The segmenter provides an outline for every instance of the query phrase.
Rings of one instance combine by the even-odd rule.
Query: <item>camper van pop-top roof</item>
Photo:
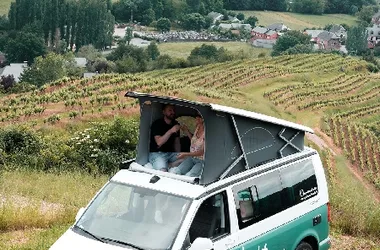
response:
[[[214,182],[269,162],[278,159],[300,152],[304,151],[304,140],[305,132],[314,133],[312,129],[298,124],[269,116],[236,108],[222,106],[216,104],[196,102],[177,98],[133,92],[127,92],[124,96],[138,99],[140,106],[140,119],[139,140],[137,148],[137,155],[133,162],[129,161],[124,163],[131,170],[157,173],[157,171],[142,167],[148,163],[150,139],[150,127],[153,121],[161,117],[162,113],[161,109],[163,104],[171,104],[175,106],[177,117],[186,116],[194,116],[199,112],[204,119],[205,135],[204,169],[200,178],[195,178],[166,173],[162,175],[190,182],[196,182],[201,185],[207,185]]]

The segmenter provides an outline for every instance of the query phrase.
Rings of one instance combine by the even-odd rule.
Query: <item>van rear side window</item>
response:
[[[236,206],[240,229],[244,228],[271,216],[299,203],[316,196],[318,192],[317,182],[312,161],[309,159],[289,166],[283,169],[272,172],[238,186],[234,189]]]

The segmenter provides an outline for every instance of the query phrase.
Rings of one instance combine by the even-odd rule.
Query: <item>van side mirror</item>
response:
[[[192,244],[191,245],[189,249],[190,250],[213,250],[213,242],[208,238],[196,238]]]
[[[85,210],[85,208],[81,207],[78,212],[75,218],[75,221],[78,221],[80,217],[81,217]]]

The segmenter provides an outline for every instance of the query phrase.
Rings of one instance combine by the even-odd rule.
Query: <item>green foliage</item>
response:
[[[243,21],[245,19],[245,15],[243,13],[239,13],[235,16],[241,21]]]
[[[167,18],[160,18],[157,22],[157,23],[156,27],[158,31],[162,32],[166,32],[170,31],[171,27],[171,23],[169,19]]]
[[[93,44],[98,48],[103,48],[112,43],[112,36],[114,28],[114,16],[109,12],[106,1],[100,0],[96,0],[88,1],[84,0],[72,1],[67,0],[57,1],[59,0],[46,2],[41,0],[36,0],[32,2],[28,1],[17,0],[12,3],[8,15],[11,28],[19,31],[29,24],[33,27],[27,27],[28,31],[34,33],[35,28],[38,27],[38,35],[42,31],[45,42],[51,46],[52,50],[58,49],[57,45],[63,41],[72,47],[74,43],[77,49],[84,45]]]
[[[244,23],[249,24],[253,27],[252,28],[256,26],[256,24],[258,21],[257,17],[253,16],[249,16],[248,18],[244,20]]]
[[[143,60],[139,61],[135,58],[130,56],[124,56],[123,58],[118,60],[115,62],[116,66],[116,71],[119,73],[135,73],[145,71],[147,67],[147,63],[146,60]]]
[[[292,30],[285,33],[283,36],[279,37],[276,43],[273,48],[272,55],[273,56],[277,56],[289,49],[297,45],[297,44],[306,45],[310,45],[310,41],[311,37],[310,36],[299,31]]]
[[[228,52],[222,47],[218,49],[213,45],[209,45],[203,44],[199,47],[197,47],[192,50],[190,55],[188,58],[189,63],[192,65],[200,65],[205,64],[210,62],[222,62],[230,60],[232,60],[232,56],[228,54]]]
[[[362,9],[364,6],[369,5],[374,5],[376,4],[376,0],[367,0],[363,1],[351,0],[327,0],[326,2],[325,9],[325,13],[339,13],[352,14],[356,11],[354,10]]]
[[[45,58],[43,57],[37,57],[35,61],[32,66],[24,71],[21,76],[21,82],[26,82],[35,85],[39,87],[47,83],[57,80],[66,76],[66,62],[63,56],[56,54],[52,53],[48,53]]]
[[[5,46],[4,50],[7,55],[7,60],[11,62],[21,62],[28,61],[29,65],[33,62],[36,57],[46,54],[46,48],[43,39],[35,34],[31,33],[26,33],[18,32],[15,38],[9,38]]]
[[[368,24],[371,22],[372,17],[375,13],[375,11],[374,6],[363,6],[361,10],[358,12],[356,14],[359,20],[360,20]]]
[[[69,145],[75,153],[75,161],[79,164],[88,164],[88,162],[92,162],[99,172],[107,174],[114,172],[122,161],[128,159],[135,157],[135,151],[137,143],[137,133],[138,125],[135,120],[128,120],[125,118],[117,117],[110,123],[93,123],[91,128],[86,129],[83,131],[75,133],[73,137],[69,140]]]
[[[26,127],[22,126],[16,126],[14,127],[8,127],[4,129],[0,130],[0,149],[2,153],[8,154],[33,154],[38,151],[41,147],[41,143],[39,137],[33,132]]]
[[[6,92],[13,87],[14,87],[15,81],[14,76],[12,75],[6,75],[8,76],[2,75],[4,76],[1,76],[0,80],[0,84],[4,91]]]
[[[110,53],[107,57],[108,60],[115,61],[122,59],[124,57],[128,56],[133,58],[137,60],[138,61],[142,61],[146,59],[146,53],[144,53],[144,49],[136,46],[130,45],[120,44],[117,48]]]
[[[203,29],[207,27],[205,17],[198,13],[190,13],[192,14],[188,14],[183,17],[182,27],[187,30],[201,31]]]
[[[131,27],[127,27],[126,29],[126,33],[124,39],[121,40],[123,41],[125,40],[129,46],[131,39],[132,41],[133,35],[133,29]]]
[[[80,169],[96,174],[102,173],[109,174],[117,170],[121,161],[135,157],[135,152],[138,136],[137,132],[138,128],[137,121],[120,117],[117,117],[110,122],[93,122],[89,128],[73,133],[72,137],[68,138],[56,133],[37,133],[23,126],[13,126],[0,129],[0,143],[1,163],[6,166],[18,165],[26,169],[69,171]],[[71,116],[75,119],[75,114]]]
[[[158,47],[156,43],[152,41],[147,47],[146,51],[147,53],[148,58],[152,60],[156,60],[157,58],[160,54]]]
[[[288,49],[283,53],[284,55],[301,54],[308,54],[313,52],[313,49],[311,44],[298,44]]]
[[[116,71],[116,67],[115,63],[104,58],[97,58],[88,68],[90,72],[107,73],[111,73]]]
[[[366,27],[362,25],[358,25],[358,26],[351,27],[349,31],[347,33],[347,37],[346,46],[349,53],[353,55],[362,55],[367,49],[367,32]]]
[[[5,31],[9,29],[9,21],[6,15],[0,15],[0,31]]]
[[[77,53],[78,58],[79,57],[83,57],[87,59],[87,61],[92,62],[94,62],[97,58],[102,57],[102,55],[93,45],[89,44],[89,45],[82,46]]]
[[[325,6],[325,1],[323,0],[295,0],[292,5],[292,11],[294,12],[306,14],[315,14],[319,15],[323,14]]]

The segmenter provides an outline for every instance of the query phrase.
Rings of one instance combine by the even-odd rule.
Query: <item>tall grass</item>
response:
[[[51,207],[47,208],[44,208],[44,203],[40,202],[34,202],[27,200],[25,204],[20,204],[16,202],[7,201],[0,206],[0,232],[4,232],[14,230],[22,230],[30,228],[47,228],[54,225],[58,225],[63,224],[72,223],[76,213],[76,209],[71,208],[55,209]]]
[[[311,142],[307,141],[307,145],[317,150],[321,156],[328,182],[329,195],[332,211],[332,218],[331,227],[335,234],[336,233],[360,237],[367,237],[378,240],[380,237],[380,205],[371,191],[364,187],[363,185],[354,175],[349,169],[348,162],[344,156],[338,155],[333,155],[326,150],[321,150],[318,146]]]

